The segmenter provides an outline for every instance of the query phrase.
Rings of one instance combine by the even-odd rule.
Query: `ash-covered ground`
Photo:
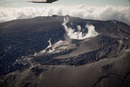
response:
[[[0,23],[0,82],[0,87],[130,87],[130,29],[130,25],[125,24],[125,23],[114,20],[103,21],[83,19],[79,18],[66,16],[67,17],[53,15],[55,16],[42,17],[38,17],[30,19],[23,19]]]

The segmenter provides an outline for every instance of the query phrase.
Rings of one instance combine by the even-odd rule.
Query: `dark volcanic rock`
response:
[[[130,69],[129,64],[129,60],[130,54],[129,56],[130,42],[130,26],[124,23],[117,21],[110,20],[108,21],[89,20],[72,17],[70,17],[70,21],[66,25],[76,30],[78,24],[80,25],[84,34],[85,34],[89,31],[84,26],[87,24],[91,24],[96,27],[94,28],[99,34],[98,36],[89,38],[82,40],[75,40],[68,37],[64,28],[62,25],[64,17],[53,16],[51,17],[39,17],[31,19],[26,19],[16,20],[8,22],[0,23],[0,76],[1,74],[0,82],[0,86],[3,87],[44,87],[42,86],[49,87],[102,87],[100,86],[107,87],[129,87],[129,73]],[[60,49],[60,51],[48,52],[54,48],[46,48],[50,45],[48,40],[51,40],[51,43],[55,49]],[[64,41],[61,46],[56,47],[59,41]],[[65,46],[69,48],[61,50]],[[41,51],[46,50],[44,53],[40,54]],[[65,84],[59,84],[56,82],[63,83]],[[57,82],[54,80],[58,78]],[[86,76],[85,72],[87,73],[87,78]],[[67,82],[63,82],[66,80],[67,78]],[[75,81],[71,81],[71,79],[74,80]]]

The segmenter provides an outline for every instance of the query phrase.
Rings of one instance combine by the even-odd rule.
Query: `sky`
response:
[[[126,6],[130,7],[130,0],[59,0],[51,4],[54,5],[64,5],[68,4],[68,5],[83,4],[89,5],[92,6],[90,5],[95,6],[104,6],[108,5],[121,6]],[[29,6],[42,6],[47,5],[49,4],[41,3],[31,3],[26,0],[0,0],[0,7],[14,7]]]
[[[69,15],[74,17],[78,17],[86,19],[103,20],[116,20],[124,22],[128,24],[130,24],[130,0],[59,0],[51,4],[39,3],[33,3],[29,2],[26,0],[0,0],[0,22],[3,22],[11,20],[20,19],[31,18],[39,16],[45,16],[58,15],[62,16]]]

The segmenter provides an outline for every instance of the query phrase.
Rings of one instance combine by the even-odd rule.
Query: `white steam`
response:
[[[35,56],[39,56],[44,54],[45,53],[57,53],[65,50],[69,48],[69,49],[73,47],[72,45],[70,48],[68,44],[71,42],[67,41],[64,41],[60,40],[57,42],[53,44],[52,45],[51,40],[48,40],[49,45],[43,50],[39,52],[37,52],[33,55]]]
[[[50,52],[49,53],[53,52],[51,40],[48,40],[49,45],[43,50],[38,53],[42,54],[46,52]]]
[[[85,26],[88,30],[88,31],[85,35],[81,30],[81,26],[79,25],[77,25],[77,30],[79,31],[75,31],[75,29],[73,29],[67,26],[68,21],[69,23],[69,19],[70,18],[66,17],[65,16],[63,24],[61,25],[63,25],[66,32],[68,36],[72,39],[82,40],[88,38],[97,36],[99,34],[95,31],[95,27],[92,25],[85,24],[87,25]]]
[[[64,18],[64,22],[61,24],[63,25],[67,35],[69,36],[69,38],[73,39],[82,40],[90,37],[94,37],[98,35],[100,35],[95,31],[95,27],[92,25],[85,24],[87,25],[85,26],[88,30],[89,31],[85,34],[83,34],[82,30],[80,25],[77,25],[77,30],[79,31],[75,32],[74,29],[71,28],[67,26],[67,24],[69,21],[69,16],[67,16]],[[60,40],[57,42],[53,44],[52,45],[51,40],[52,39],[48,40],[49,45],[43,50],[42,50],[39,52],[34,53],[34,56],[39,56],[44,54],[45,53],[56,53],[61,52],[65,50],[74,48],[76,46],[72,44],[70,44],[71,40],[70,39],[68,40],[66,39],[65,41],[61,40]]]
[[[91,7],[84,5],[79,5],[81,6],[77,5],[71,6],[65,5],[67,6],[60,5],[62,6],[58,5],[56,5],[54,6],[35,7],[28,7],[12,8],[8,8],[0,7],[0,22],[1,22],[17,19],[31,18],[39,16],[49,16],[56,15],[63,16],[68,15],[76,17],[85,18],[83,19],[88,19],[105,20],[116,20],[124,22],[128,24],[130,24],[130,7],[119,7],[113,6],[97,7]]]

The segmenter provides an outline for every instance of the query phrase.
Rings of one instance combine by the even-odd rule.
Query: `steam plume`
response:
[[[91,25],[86,24],[86,26],[85,26],[88,30],[89,31],[85,34],[80,30],[82,30],[80,25],[77,25],[77,30],[79,31],[75,31],[75,29],[71,29],[73,28],[67,26],[67,24],[69,21],[69,17],[68,16],[64,18],[64,21],[62,25],[63,25],[65,30],[67,34],[71,39],[75,39],[82,40],[88,38],[97,36],[99,34],[95,31],[95,27],[91,24]]]

